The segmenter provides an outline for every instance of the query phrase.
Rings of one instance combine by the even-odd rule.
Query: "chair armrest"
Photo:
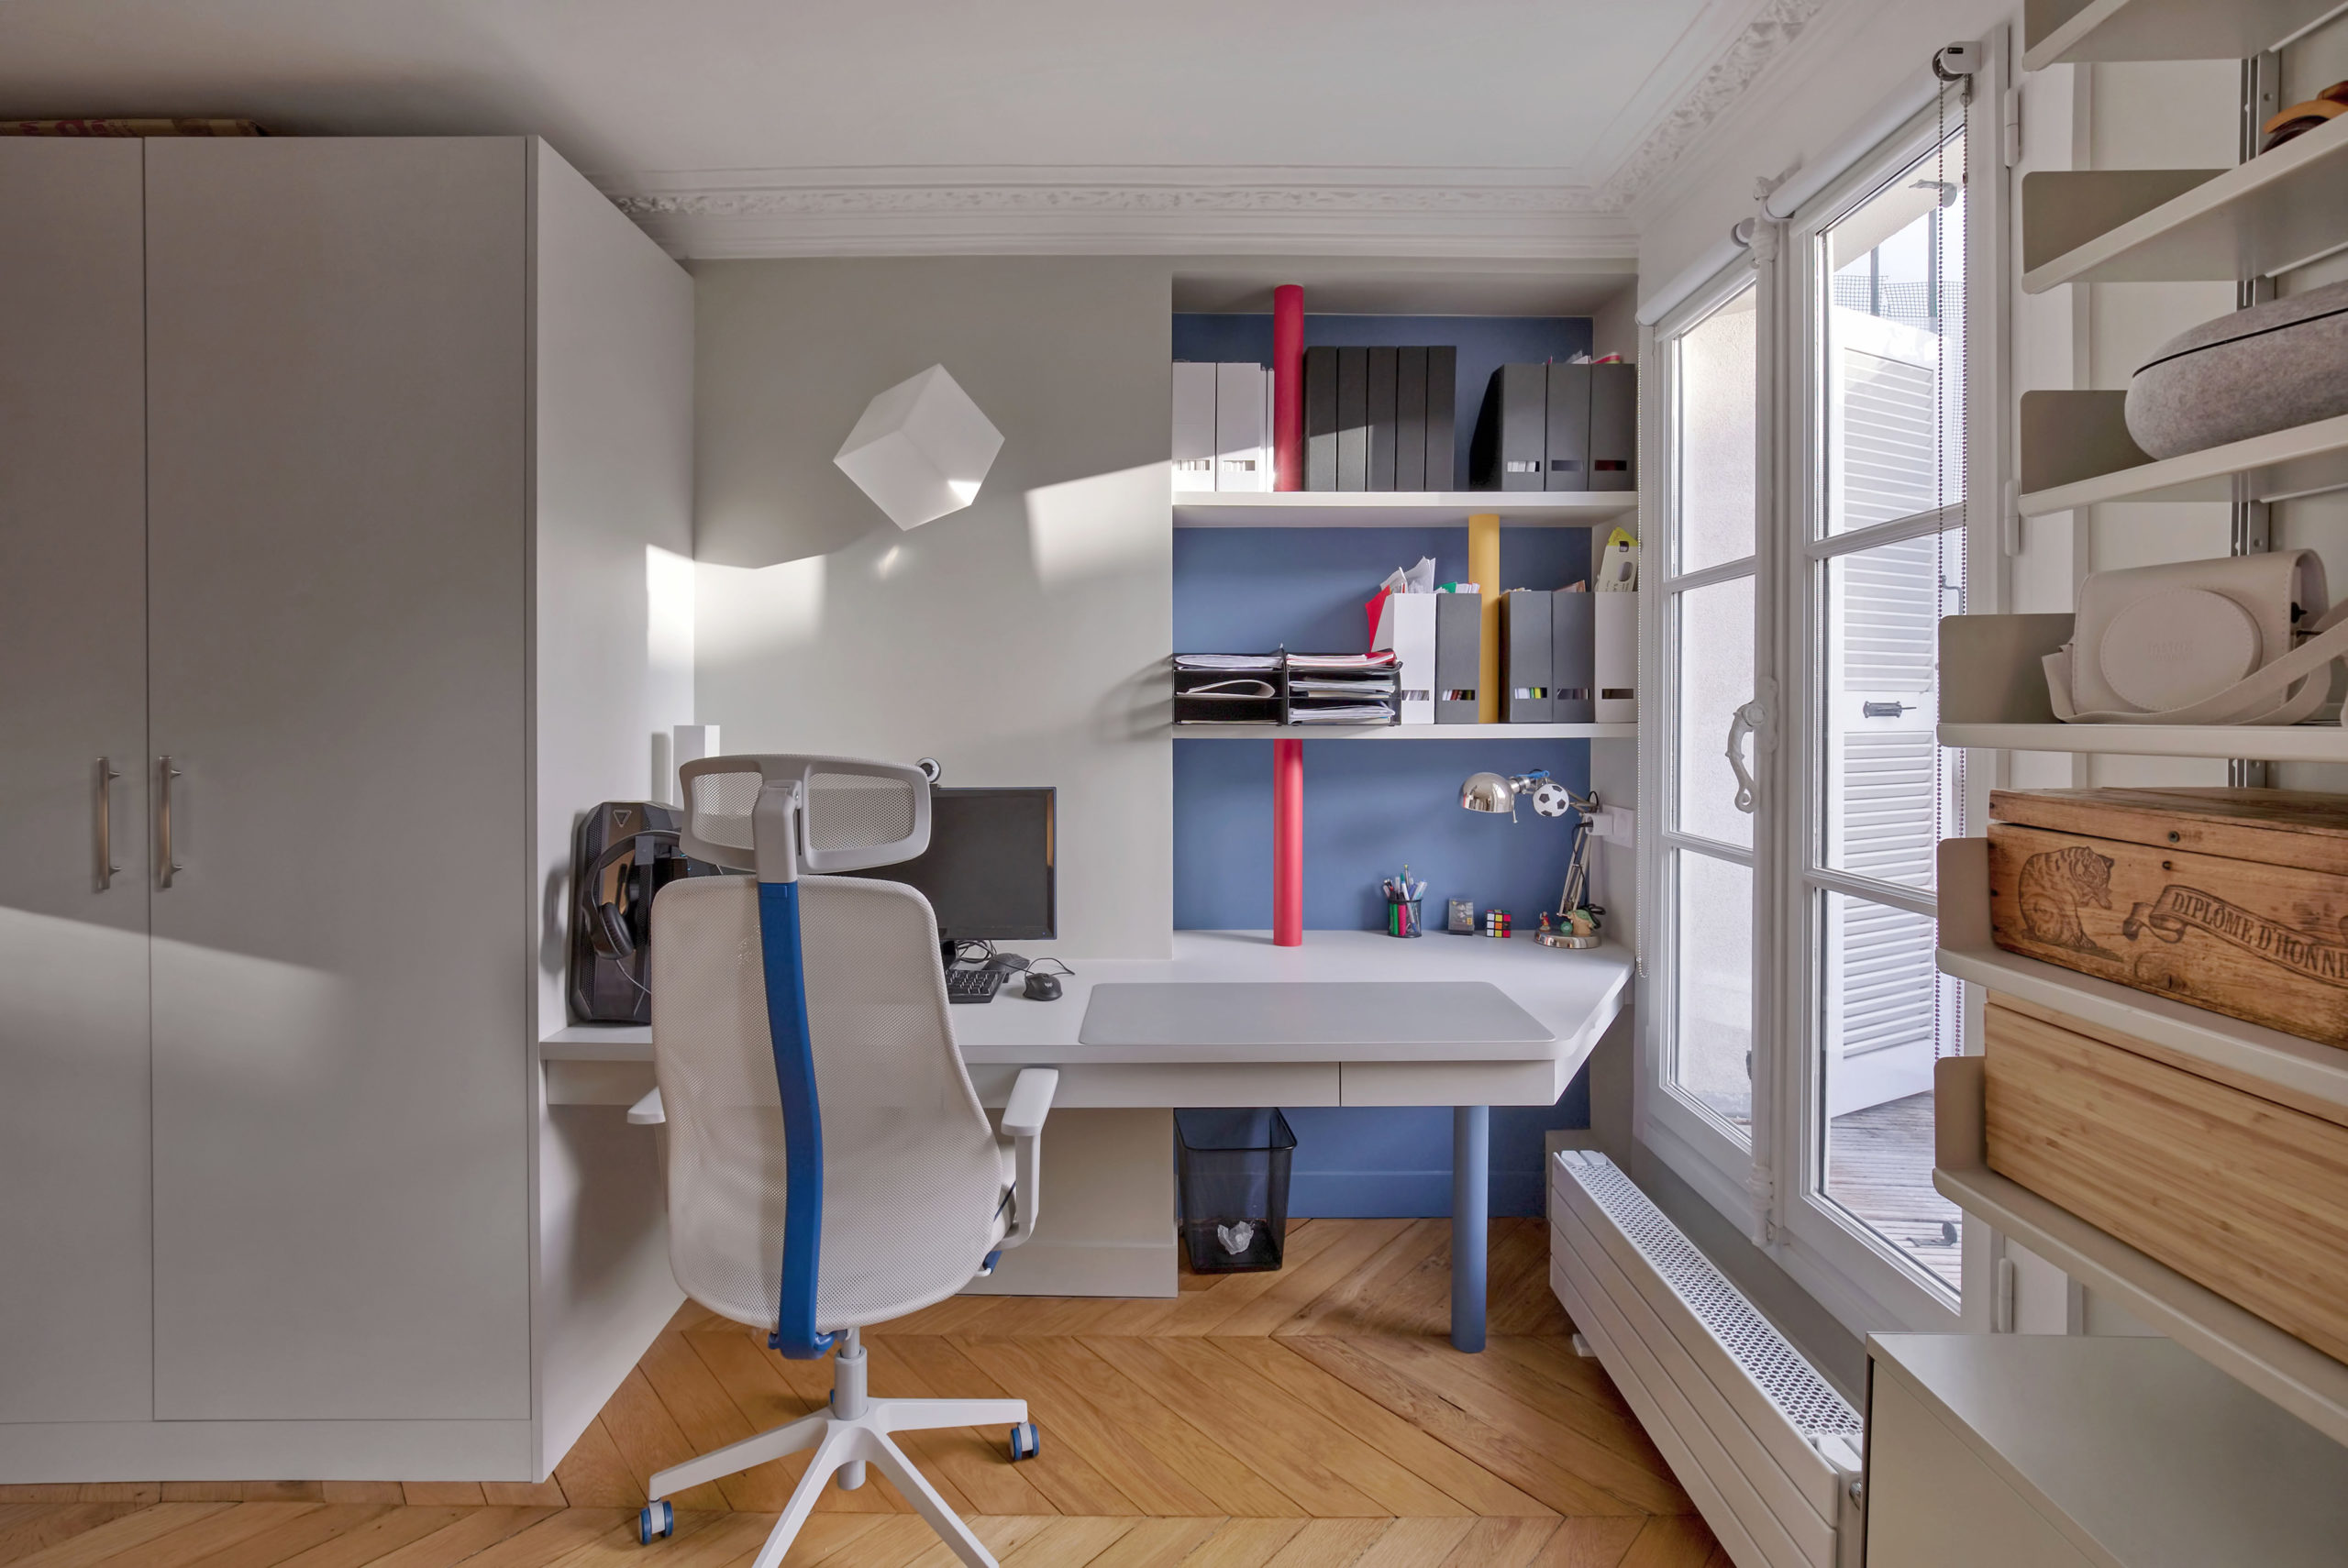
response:
[[[1057,1088],[1058,1074],[1055,1068],[1024,1068],[1019,1074],[1002,1117],[1002,1132],[1015,1138],[1033,1138],[1039,1136]]]
[[[1001,1120],[1002,1132],[1013,1140],[1013,1220],[1000,1244],[1003,1250],[1021,1245],[1034,1234],[1040,1208],[1040,1134],[1058,1085],[1058,1072],[1047,1068],[1024,1068],[1019,1074]]]
[[[626,1121],[632,1125],[658,1125],[665,1123],[665,1109],[659,1088],[655,1088],[631,1106],[626,1114]]]

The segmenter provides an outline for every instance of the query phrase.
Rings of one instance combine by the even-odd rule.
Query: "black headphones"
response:
[[[680,845],[681,836],[676,830],[649,828],[612,844],[578,878],[578,912],[586,921],[585,932],[595,953],[609,959],[625,960],[637,951],[637,942],[627,916],[616,898],[606,899],[596,893],[606,869],[633,855],[639,841],[653,840]],[[652,867],[648,863],[637,868],[648,875]]]

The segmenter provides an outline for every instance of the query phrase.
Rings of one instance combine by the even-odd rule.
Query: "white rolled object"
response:
[[[941,364],[933,367],[872,398],[834,460],[900,528],[908,530],[969,506],[976,498],[1004,438]]]

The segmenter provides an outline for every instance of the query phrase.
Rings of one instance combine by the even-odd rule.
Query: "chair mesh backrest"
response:
[[[915,791],[906,781],[863,775],[815,772],[808,779],[806,829],[808,845],[814,850],[865,848],[901,841],[912,834],[915,825]]]
[[[916,891],[871,878],[809,878],[800,882],[810,1030],[824,1133],[825,1184],[816,1322],[822,1331],[881,1319],[893,1305],[936,1298],[967,1282],[991,1244],[1003,1188],[1001,1155],[952,1039],[931,911]],[[777,1310],[787,1176],[785,1147],[766,1009],[756,884],[745,877],[679,879],[661,890],[654,908],[652,1010],[658,1075],[668,1121],[670,1259],[679,1284],[696,1299],[739,1320],[772,1325]]]
[[[757,770],[745,771],[702,774],[691,779],[688,833],[715,845],[744,850],[753,849],[753,812],[763,781]]]

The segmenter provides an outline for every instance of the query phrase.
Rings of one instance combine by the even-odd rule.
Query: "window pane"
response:
[[[1677,525],[1676,571],[1685,572],[1752,555],[1755,551],[1756,363],[1755,359],[1755,291],[1751,285],[1678,338],[1675,383],[1678,405],[1675,413]]]
[[[1678,785],[1676,823],[1681,831],[1744,847],[1753,845],[1753,818],[1734,808],[1735,779],[1725,756],[1725,745],[1733,712],[1754,696],[1754,579],[1741,578],[1678,593],[1673,602],[1678,674],[1677,697]]]
[[[1746,867],[1686,850],[1672,852],[1677,911],[1677,1021],[1670,1081],[1748,1139],[1752,1103],[1753,874]]]
[[[1821,237],[1831,278],[1823,312],[1826,378],[1825,529],[1834,535],[1960,502],[1964,494],[1962,403],[1963,369],[1963,138],[1961,133],[1910,167]]]
[[[1965,530],[1960,528],[1848,553],[1824,563],[1826,638],[1820,743],[1823,749],[1824,864],[1836,869],[1925,889],[1933,887],[1936,844],[1959,833],[1963,753],[1937,745],[1937,621],[1964,608]]]
[[[1823,894],[1825,923],[1823,1006],[1821,1032],[1824,1090],[1820,1166],[1827,1197],[1953,1293],[1961,1287],[1957,1209],[1933,1190],[1933,1061],[1959,1052],[1959,983],[1934,969],[1935,922],[1929,918],[1838,893]]]

